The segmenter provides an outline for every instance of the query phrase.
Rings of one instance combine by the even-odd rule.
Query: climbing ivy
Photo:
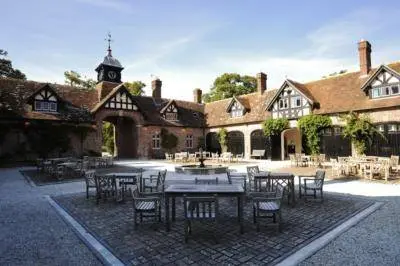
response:
[[[311,114],[306,116],[301,117],[298,121],[298,127],[300,128],[306,139],[306,147],[310,150],[311,154],[319,154],[320,150],[320,131],[325,128],[331,127],[332,123],[330,117],[321,115]]]
[[[279,135],[282,131],[288,128],[289,128],[289,121],[285,118],[278,118],[276,119],[268,119],[264,121],[262,125],[263,131],[265,136],[275,136]]]
[[[221,128],[217,133],[218,137],[218,140],[221,147],[222,152],[226,152],[227,150],[227,133],[228,133],[226,129],[225,128]]]
[[[353,143],[357,153],[360,155],[365,153],[367,145],[371,145],[373,140],[374,136],[379,135],[386,140],[385,136],[374,126],[369,116],[365,115],[361,115],[354,112],[347,113],[349,114],[341,116],[341,120],[347,122],[343,129],[343,133],[344,137],[350,139],[352,143]]]

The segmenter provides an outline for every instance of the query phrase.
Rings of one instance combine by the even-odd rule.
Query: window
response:
[[[178,120],[177,113],[171,113],[169,112],[165,114],[165,116],[166,120],[173,121],[174,121]]]
[[[384,132],[384,125],[377,125],[377,130],[380,132]]]
[[[152,140],[152,148],[155,149],[160,149],[161,143],[160,134],[158,133],[154,134],[153,133]]]
[[[287,109],[288,107],[288,99],[286,98],[282,99],[280,99],[279,102],[279,109]]]
[[[243,116],[244,111],[243,110],[242,106],[240,105],[236,102],[232,105],[231,110],[231,117],[239,117]]]
[[[371,98],[376,98],[390,96],[395,95],[399,95],[399,85],[390,85],[392,86],[376,87],[371,89]]]
[[[35,100],[34,105],[34,107],[35,111],[48,112],[57,112],[57,102],[47,101],[39,100]]]
[[[185,142],[186,144],[186,148],[193,148],[193,135],[187,135],[186,138],[186,142]]]
[[[325,128],[323,131],[323,135],[327,136],[331,136],[332,134],[332,128]]]
[[[341,127],[334,127],[334,134],[337,135],[342,135],[343,131],[343,128]]]
[[[295,96],[291,98],[291,107],[293,108],[300,107],[301,105],[301,97],[299,96]]]

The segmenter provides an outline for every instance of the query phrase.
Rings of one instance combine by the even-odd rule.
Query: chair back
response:
[[[316,176],[315,185],[320,188],[323,186],[325,175],[325,171],[323,170],[317,170],[316,172]]]
[[[218,199],[217,195],[210,197],[188,197],[184,194],[184,213],[185,219],[190,220],[217,220],[219,209]]]
[[[208,185],[212,184],[210,185],[218,185],[218,178],[217,176],[214,180],[214,178],[202,179],[198,179],[196,176],[195,180],[195,184],[201,184],[205,185],[204,184]]]
[[[96,186],[95,175],[95,170],[87,170],[83,173],[85,173],[85,181],[87,186]]]
[[[248,178],[251,179],[253,179],[254,175],[254,174],[259,173],[259,167],[257,166],[248,166],[247,169]]]
[[[99,175],[95,174],[95,180],[96,188],[98,192],[110,190],[114,189],[113,188],[113,184],[112,179],[108,176],[103,175]]]
[[[232,180],[230,171],[228,168],[227,172],[227,176],[228,182],[230,184],[232,184]]]
[[[390,158],[390,166],[395,167],[397,167],[399,164],[399,156],[392,155]]]
[[[277,183],[275,187],[275,196],[276,198],[281,200],[283,197],[284,190],[284,186],[278,183]]]

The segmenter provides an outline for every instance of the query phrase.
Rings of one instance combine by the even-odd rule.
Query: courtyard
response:
[[[59,209],[64,211],[101,245],[120,262],[127,265],[203,265],[214,264],[233,265],[246,264],[251,265],[289,263],[291,258],[326,235],[339,226],[355,217],[378,202],[382,205],[368,216],[342,232],[334,240],[319,247],[317,252],[303,261],[303,265],[322,264],[334,265],[341,264],[367,265],[386,264],[395,264],[398,260],[399,248],[395,241],[398,236],[397,217],[400,211],[398,185],[393,182],[384,182],[349,179],[331,179],[327,169],[328,179],[324,185],[325,199],[323,203],[312,201],[305,202],[296,195],[296,203],[294,207],[288,206],[286,199],[283,204],[283,221],[282,232],[278,232],[275,227],[269,227],[263,222],[259,233],[253,223],[251,202],[246,201],[244,208],[244,234],[240,234],[236,218],[236,203],[228,198],[221,199],[220,206],[222,217],[218,228],[201,223],[194,225],[192,234],[186,245],[184,240],[182,201],[177,200],[177,220],[172,223],[170,233],[165,230],[164,220],[160,223],[139,223],[138,229],[134,230],[133,223],[132,201],[128,199],[121,204],[111,200],[97,204],[94,197],[86,198],[84,181],[80,179],[73,181],[41,184],[37,186],[27,175],[21,175],[20,170],[27,171],[34,168],[11,168],[1,170],[1,201],[2,235],[6,236],[5,241],[1,248],[1,264],[9,265],[20,264],[75,264],[96,265],[104,263],[104,253],[97,251],[64,216],[60,215]],[[117,169],[144,168],[144,175],[167,168],[166,185],[179,182],[192,183],[195,177],[174,173],[174,163],[157,160],[151,161],[126,160],[115,162]],[[291,167],[289,161],[272,162],[268,161],[254,161],[232,165],[229,167],[239,173],[246,173],[246,166],[257,165],[262,169],[277,171],[290,171],[297,174],[312,174],[316,169]],[[219,242],[215,243],[212,233],[218,231]],[[227,176],[220,175],[220,180]]]

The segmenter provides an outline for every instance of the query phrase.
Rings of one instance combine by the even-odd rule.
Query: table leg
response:
[[[240,229],[240,233],[243,234],[244,232],[243,216],[245,215],[243,215],[244,205],[243,207],[244,203],[244,197],[242,194],[241,197],[240,195],[238,199],[239,201],[239,217]]]
[[[176,205],[175,196],[173,196],[172,199],[172,221],[175,221],[176,217]]]
[[[168,232],[170,231],[170,227],[169,212],[169,200],[170,200],[168,195],[165,195],[165,215],[166,231]]]
[[[291,183],[290,188],[291,186],[291,199],[292,205],[294,208],[295,204],[295,191],[294,178],[289,182]]]

